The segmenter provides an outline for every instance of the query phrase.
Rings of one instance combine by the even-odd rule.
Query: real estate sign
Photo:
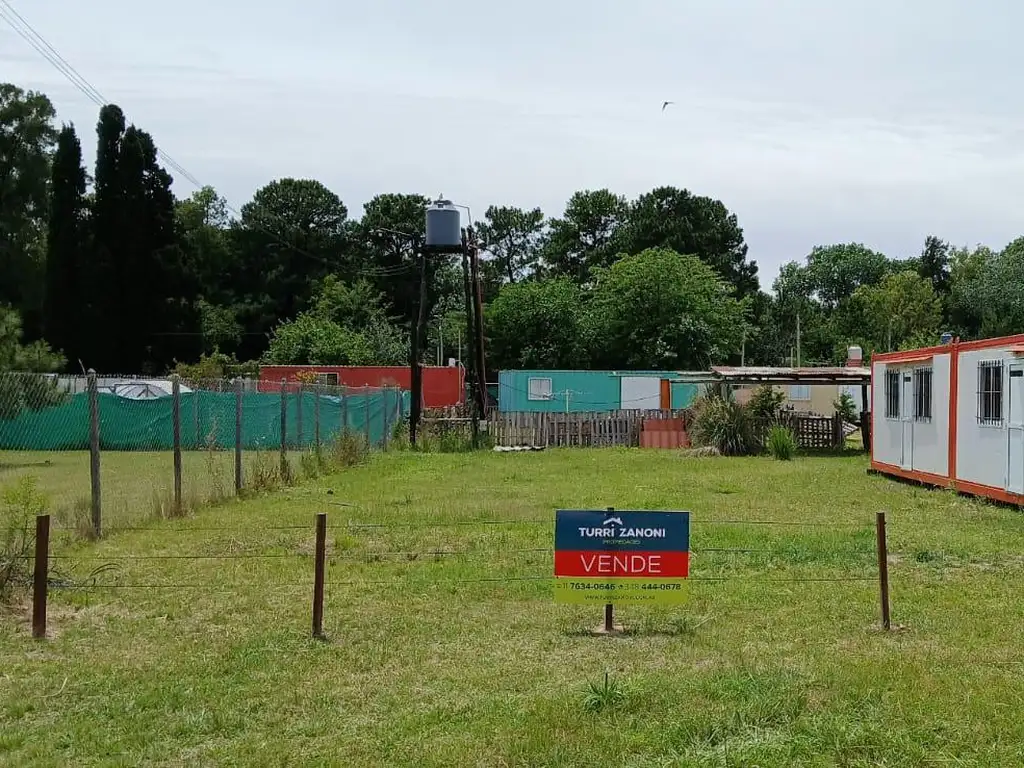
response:
[[[689,513],[683,511],[557,510],[556,515],[555,538],[555,602],[586,604],[645,603],[652,604],[676,604],[686,601],[689,569]]]

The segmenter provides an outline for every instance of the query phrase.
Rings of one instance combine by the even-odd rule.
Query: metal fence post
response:
[[[371,428],[371,414],[369,394],[369,389],[368,385],[364,385],[363,390],[363,396],[364,406],[363,410],[364,414],[365,440],[368,448],[372,447]]]
[[[315,451],[319,456],[321,449],[321,432],[320,417],[321,395],[321,386],[317,384],[314,391],[314,439]]]
[[[234,464],[235,486],[236,494],[240,493],[243,487],[243,469],[242,454],[243,432],[243,388],[244,384],[242,378],[237,378],[234,383],[235,393],[235,447]]]
[[[33,638],[42,639],[46,638],[47,619],[48,563],[50,518],[48,514],[36,516],[36,529],[33,586],[32,615],[32,632]]]
[[[287,452],[287,380],[281,379],[280,400],[280,471],[283,482],[287,482],[289,471]]]
[[[383,424],[382,447],[384,451],[387,451],[389,446],[389,422],[388,413],[390,405],[389,401],[390,397],[391,388],[388,387],[382,390],[383,400]]]
[[[305,449],[303,430],[303,412],[305,388],[304,383],[300,381],[297,385],[296,428],[297,435],[296,446],[301,452]]]
[[[175,515],[180,515],[182,511],[182,466],[181,443],[180,384],[180,377],[176,374],[171,376],[172,384],[172,411],[173,433],[173,457],[174,509]]]
[[[95,370],[88,370],[88,388],[90,431],[90,470],[91,492],[91,520],[93,537],[100,538],[102,531],[102,504],[100,462],[100,415],[97,376]]]

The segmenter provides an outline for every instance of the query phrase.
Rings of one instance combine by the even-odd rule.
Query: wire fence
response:
[[[67,547],[51,532],[49,515],[37,517],[34,541],[22,559],[33,562],[33,633],[45,637],[48,593],[120,593],[136,591],[205,592],[237,592],[239,599],[274,596],[299,601],[304,590],[311,597],[312,635],[323,636],[325,595],[333,590],[341,602],[370,588],[400,588],[407,597],[418,584],[426,591],[484,585],[524,584],[526,599],[551,599],[554,582],[553,519],[437,521],[415,528],[405,524],[358,523],[328,524],[328,514],[317,514],[313,525],[262,526],[244,529],[205,526],[164,529],[160,553],[105,553],[73,544]],[[730,583],[778,588],[820,584],[841,586],[876,585],[882,629],[890,629],[888,545],[884,513],[876,515],[875,525],[855,524],[810,528],[798,539],[785,532],[792,524],[768,520],[699,520],[697,530],[709,527],[690,550],[691,564],[687,582],[719,587]],[[766,537],[766,529],[778,526],[784,533]],[[850,601],[851,609],[863,610],[863,601]],[[449,531],[457,527],[458,540],[451,540]],[[209,535],[217,532],[228,534],[224,539]],[[186,551],[165,552],[181,545]]]
[[[30,474],[36,477],[58,520],[97,536],[106,522],[119,527],[145,518],[171,516],[248,491],[266,490],[289,481],[302,471],[315,472],[334,463],[351,463],[352,453],[367,449],[387,450],[409,409],[409,393],[396,388],[353,388],[292,381],[273,383],[223,379],[189,380],[130,377],[59,377],[36,374],[4,373],[0,375],[0,485]]]

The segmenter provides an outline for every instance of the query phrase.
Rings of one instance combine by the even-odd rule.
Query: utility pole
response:
[[[471,278],[474,286],[473,297],[475,321],[474,325],[475,329],[477,380],[477,386],[479,390],[479,406],[481,417],[485,414],[487,399],[485,359],[482,307],[482,295],[478,257],[478,251],[472,226],[467,228],[468,239],[470,246],[470,262]]]
[[[426,300],[426,254],[420,243],[416,242],[415,249],[419,260],[420,278],[418,307],[411,340],[411,396],[409,433],[411,446],[416,446],[417,435],[422,409],[422,367],[420,361],[420,340],[423,330]]]
[[[475,316],[471,294],[469,256],[470,250],[469,237],[465,227],[462,231],[462,241],[463,249],[462,258],[464,285],[465,310],[467,329],[467,360],[469,364],[464,366],[467,388],[472,398],[470,405],[472,424],[472,438],[475,447],[478,443],[479,420],[483,412],[479,408],[478,390],[476,386],[476,366],[474,346],[472,341],[475,337]]]

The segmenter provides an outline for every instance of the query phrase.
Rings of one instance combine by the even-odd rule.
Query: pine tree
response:
[[[58,137],[57,149],[52,164],[46,264],[46,280],[44,304],[44,321],[45,337],[54,348],[62,350],[73,367],[82,354],[82,341],[89,328],[82,318],[87,317],[84,286],[79,284],[87,268],[88,233],[86,227],[86,172],[82,163],[81,145],[73,125],[63,125]]]

